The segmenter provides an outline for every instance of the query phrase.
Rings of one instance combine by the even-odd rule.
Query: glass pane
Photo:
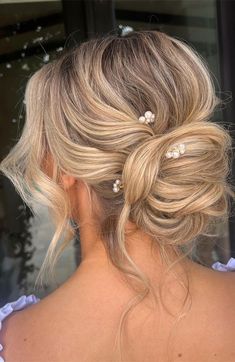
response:
[[[25,86],[28,79],[39,67],[51,60],[63,50],[65,39],[65,34],[61,1],[18,1],[14,3],[10,1],[1,1],[0,6],[0,54],[1,58],[0,67],[0,101],[1,107],[0,114],[1,160],[16,141],[21,132],[24,121],[24,111],[23,102]],[[19,295],[32,293],[37,274],[43,260],[53,232],[53,227],[46,209],[39,205],[35,205],[40,216],[38,219],[32,217],[31,213],[25,206],[12,185],[5,177],[1,176],[0,181],[0,305],[9,300],[15,300]],[[56,279],[58,284],[47,285],[36,294],[40,297],[50,292],[66,279],[76,267],[74,245],[72,244],[63,253],[56,268]]]
[[[127,26],[134,30],[148,29],[165,31],[168,34],[186,42],[200,53],[206,60],[212,73],[217,91],[220,91],[219,54],[218,47],[216,14],[216,0],[209,0],[205,2],[204,0],[191,1],[185,0],[167,0],[157,1],[153,0],[139,1],[129,1],[115,0],[115,12],[117,25],[120,27]],[[215,261],[227,262],[230,255],[229,231],[227,221],[216,225],[216,230],[211,230],[218,235],[211,238],[201,237],[200,242],[194,256],[199,258],[199,262],[203,263],[209,266]],[[222,120],[222,113],[217,110],[213,120],[218,121]]]

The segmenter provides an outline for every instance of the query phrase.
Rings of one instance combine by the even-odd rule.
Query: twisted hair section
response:
[[[129,311],[151,293],[157,303],[161,301],[161,294],[156,293],[156,286],[152,286],[148,278],[130,257],[125,240],[125,224],[129,220],[152,237],[153,245],[158,245],[162,257],[172,271],[175,264],[171,262],[167,251],[170,246],[178,257],[178,262],[190,256],[200,234],[207,233],[209,227],[214,221],[227,216],[229,211],[229,197],[234,198],[234,190],[229,181],[229,172],[232,143],[229,133],[222,124],[216,124],[213,120],[214,111],[221,102],[217,96],[210,72],[206,64],[197,52],[184,42],[159,31],[139,31],[129,33],[123,37],[109,35],[89,40],[65,52],[54,61],[41,67],[28,81],[25,94],[26,112],[25,124],[18,142],[0,164],[0,170],[11,180],[19,194],[33,212],[32,202],[37,201],[49,207],[56,228],[37,279],[42,284],[48,272],[52,275],[58,257],[76,234],[76,229],[70,223],[72,208],[67,194],[60,182],[61,173],[70,174],[86,184],[104,245],[111,261],[128,279],[137,293],[121,316],[117,337],[120,352],[121,331]],[[168,148],[176,143],[185,143],[185,153],[178,159],[164,157]],[[154,123],[150,125],[138,122],[139,118],[148,109],[155,114]],[[121,176],[125,187],[115,194],[112,189],[113,181]],[[51,158],[53,162],[53,171],[48,173]],[[99,210],[95,208],[94,198],[99,201]]]
[[[233,196],[231,190],[227,189],[227,178],[229,174],[229,152],[232,146],[230,137],[221,126],[206,121],[202,121],[180,126],[161,136],[157,135],[149,139],[136,148],[128,157],[123,168],[123,177],[125,188],[125,202],[132,206],[132,217],[141,229],[146,227],[145,220],[149,221],[148,230],[151,234],[161,236],[173,244],[184,244],[202,232],[210,217],[225,215],[228,207],[228,195]],[[179,143],[183,142],[186,147],[185,153],[178,158],[167,159],[165,155],[169,146],[175,142]]]

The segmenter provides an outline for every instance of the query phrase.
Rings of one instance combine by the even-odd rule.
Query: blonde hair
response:
[[[144,287],[131,302],[121,316],[118,334],[119,344],[124,320],[131,308],[145,298],[150,291],[155,294],[148,279],[131,259],[126,249],[124,228],[128,219],[152,238],[154,244],[158,244],[162,256],[172,269],[167,251],[170,246],[179,257],[178,261],[189,255],[199,235],[206,234],[214,221],[227,215],[229,204],[229,196],[235,197],[231,186],[228,181],[229,167],[229,154],[232,144],[231,136],[223,126],[210,121],[215,108],[221,101],[215,94],[212,78],[206,64],[197,53],[184,42],[158,31],[134,31],[122,37],[109,35],[89,40],[67,51],[54,61],[45,65],[28,80],[25,95],[26,119],[22,134],[18,142],[1,163],[0,170],[12,181],[20,195],[30,208],[33,199],[48,206],[56,225],[56,229],[38,276],[41,281],[45,278],[47,268],[52,276],[56,261],[66,246],[75,236],[75,228],[70,224],[71,208],[66,192],[58,182],[60,171],[65,172],[85,182],[92,201],[95,194],[103,213],[96,212],[100,227],[100,233],[109,257],[113,264],[130,279],[140,281]],[[176,143],[186,143],[186,152],[182,157],[175,159],[166,159],[165,154],[170,146]],[[138,123],[138,117],[150,109],[155,115],[155,122],[152,126]],[[49,153],[54,161],[53,176],[49,177],[43,170],[43,161]],[[125,187],[117,193],[112,192],[113,182],[121,176]],[[64,240],[57,251],[58,240],[62,235]]]

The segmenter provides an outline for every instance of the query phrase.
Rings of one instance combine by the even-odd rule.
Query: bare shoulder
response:
[[[36,360],[32,358],[32,352],[28,353],[27,348],[32,341],[36,338],[38,333],[40,324],[43,325],[43,320],[37,321],[36,322],[34,310],[37,305],[31,305],[26,308],[12,313],[4,320],[2,324],[1,335],[1,343],[3,346],[3,350],[1,354],[6,362],[13,362],[15,361],[20,362],[32,360]],[[40,320],[40,316],[38,315],[38,316]]]
[[[202,266],[199,266],[197,276],[196,283],[199,287],[202,286],[202,290],[204,291],[205,295],[209,302],[213,299],[215,304],[218,302],[221,308],[227,308],[229,303],[231,305],[231,309],[228,310],[228,313],[235,314],[235,272],[225,272],[216,270]]]
[[[192,306],[190,310],[182,320],[175,339],[175,345],[180,346],[182,355],[187,361],[194,362],[216,361],[220,362],[222,361],[231,362],[235,361],[234,331],[235,329],[235,274],[232,272],[223,272],[214,270],[207,267],[195,265],[193,276],[193,285],[190,292],[192,299]],[[197,349],[197,354],[194,353]]]
[[[218,294],[219,292],[224,299],[225,299],[227,295],[228,302],[230,300],[233,304],[235,309],[235,272],[225,272],[212,270],[210,274],[211,274],[211,282],[215,281],[214,282],[214,288],[217,288]]]
[[[230,312],[231,317],[233,316],[235,321],[235,272],[219,272],[223,274],[220,276],[219,285],[221,289],[222,293],[221,298],[225,299],[227,304],[231,308],[227,311]]]
[[[209,302],[211,309],[215,308],[214,317],[214,321],[211,321],[215,336],[219,337],[215,340],[218,340],[217,344],[219,353],[224,356],[225,360],[230,362],[235,360],[234,332],[235,328],[235,272],[228,272],[214,271],[214,284],[213,288],[215,296],[218,299],[213,303],[213,301]],[[213,304],[216,306],[214,308]]]
[[[205,310],[207,310],[210,322],[210,326],[207,327],[211,332],[214,331],[214,336],[218,337],[217,342],[217,347],[221,342],[221,350],[225,351],[227,350],[234,358],[235,354],[234,341],[235,319],[235,272],[224,272],[210,269],[207,274],[206,287],[208,284],[208,288],[204,288],[205,296]],[[229,357],[227,361],[230,361]]]
[[[11,315],[4,321],[3,326],[1,340],[3,347],[2,355],[5,361],[10,362],[18,362],[35,361],[39,362],[46,361],[50,362],[55,361],[61,362],[66,360],[71,361],[76,361],[75,356],[70,354],[73,353],[81,356],[85,350],[81,347],[87,345],[86,337],[85,318],[87,318],[87,323],[90,324],[90,319],[84,307],[76,308],[72,299],[63,300],[52,295],[50,298],[45,297],[40,303],[24,310],[18,311]],[[81,302],[78,297],[77,303]],[[83,331],[80,327],[83,326]]]
[[[80,360],[88,360],[94,362],[111,360],[109,355],[110,351],[106,345],[112,345],[115,337],[116,329],[122,307],[129,298],[122,298],[120,294],[120,289],[107,288],[107,279],[102,278],[102,273],[90,276],[73,276],[63,285],[39,302],[23,310],[15,312],[4,321],[3,326],[3,333],[1,339],[4,349],[2,356],[8,362],[45,361],[52,362],[77,361],[79,356]],[[92,337],[92,350],[90,345],[91,335]]]

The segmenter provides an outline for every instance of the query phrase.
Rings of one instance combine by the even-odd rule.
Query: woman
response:
[[[228,182],[229,158],[232,143],[230,135],[222,126],[212,121],[213,112],[220,101],[216,95],[209,71],[199,55],[184,42],[157,31],[138,31],[122,37],[110,35],[88,41],[64,53],[56,60],[44,66],[32,76],[27,85],[25,97],[26,121],[21,138],[1,164],[1,170],[13,183],[25,202],[30,206],[33,199],[48,206],[57,227],[37,280],[43,281],[48,274],[53,275],[54,265],[60,254],[79,228],[82,256],[81,264],[68,280],[53,292],[41,300],[34,295],[24,296],[2,308],[1,313],[2,327],[1,334],[3,361],[72,362],[143,362],[168,361],[201,362],[231,362],[235,360],[234,334],[235,322],[235,276],[228,271],[235,270],[235,259],[231,258],[225,266],[215,262],[211,269],[192,260],[191,253],[201,233],[208,234],[214,223],[228,214],[229,196],[235,197],[231,186]],[[58,249],[58,240],[62,235],[63,242]],[[212,269],[228,270],[226,274]]]

